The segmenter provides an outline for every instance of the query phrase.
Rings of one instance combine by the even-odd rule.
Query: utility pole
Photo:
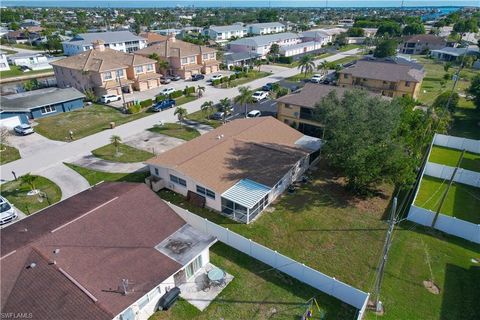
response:
[[[435,216],[432,222],[431,227],[432,228],[434,228],[445,199],[452,184],[457,171],[463,159],[465,151],[465,149],[464,149],[461,154],[461,155],[453,172],[446,190],[443,195],[440,202],[439,206],[435,214]]]
[[[462,55],[462,59],[457,71],[455,75],[454,83],[450,94],[446,105],[446,109],[448,110],[450,104],[454,93],[454,91],[458,82],[459,76],[460,78],[460,73],[463,67],[465,58],[468,50],[468,46],[465,50],[464,54]],[[463,32],[460,36],[459,44],[461,44],[463,37]]]
[[[123,105],[123,109],[126,110],[126,107],[124,94],[122,86],[121,79],[119,76],[117,70],[116,72],[117,80],[119,84],[122,96]],[[122,70],[123,72],[123,69]]]
[[[375,290],[374,288],[375,302],[374,301],[375,312],[378,314],[383,314],[383,306],[380,300],[380,294],[381,286],[383,281],[384,273],[385,268],[388,257],[389,250],[391,245],[392,237],[396,221],[397,196],[393,200],[390,216],[389,227],[387,233],[386,238],[383,249],[382,255],[377,274],[375,282]]]

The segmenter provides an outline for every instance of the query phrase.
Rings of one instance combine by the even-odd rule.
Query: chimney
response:
[[[100,51],[101,52],[105,51],[105,42],[102,40],[96,40],[92,43],[93,45],[93,49],[96,50]]]

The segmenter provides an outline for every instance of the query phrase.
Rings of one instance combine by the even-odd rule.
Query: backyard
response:
[[[454,149],[438,146],[433,146],[429,159],[430,162],[441,164],[453,167],[456,167],[461,155],[462,151]],[[468,170],[480,172],[480,154],[477,154],[466,151],[462,160],[459,167]]]
[[[15,148],[7,145],[1,144],[0,145],[0,164],[6,164],[6,163],[14,161],[21,158],[18,149]]]
[[[46,74],[52,74],[53,76],[53,71],[52,69],[40,70],[35,70],[24,72],[18,67],[20,66],[12,66],[14,65],[10,66],[10,70],[2,71],[0,71],[0,78],[4,78],[3,79],[12,77],[25,76],[31,75]]]
[[[35,128],[36,132],[52,140],[66,141],[70,141],[69,130],[73,131],[74,139],[79,139],[110,128],[110,122],[114,122],[117,126],[152,114],[147,112],[142,112],[134,114],[125,114],[114,108],[97,104],[93,104],[82,109],[58,114],[53,116],[37,119],[38,124]]]
[[[468,101],[463,98],[461,98],[458,106],[453,114],[453,122],[449,132],[450,135],[473,139],[480,140],[480,111],[475,109],[475,107],[472,101]]]
[[[191,140],[201,135],[196,129],[181,124],[173,123],[166,123],[162,125],[157,125],[151,128],[147,129],[148,131],[161,134],[185,140]],[[189,117],[190,120],[190,114]]]
[[[211,304],[208,308],[201,312],[184,300],[179,300],[168,312],[160,311],[151,316],[148,320],[185,319],[207,320],[214,319],[299,319],[307,309],[307,302],[310,298],[315,297],[322,311],[314,310],[315,319],[354,319],[355,309],[292,278],[222,243],[216,243],[210,250],[211,263],[235,277]]]
[[[93,170],[72,164],[68,163],[63,163],[84,177],[88,181],[90,185],[94,185],[100,182],[104,181],[115,182],[113,181],[132,182],[144,182],[146,177],[150,174],[147,172],[121,173],[112,173],[100,171]]]
[[[40,176],[33,176],[33,186],[23,181],[21,176],[17,181],[12,181],[1,184],[0,187],[1,195],[8,199],[12,204],[24,213],[28,215],[40,210],[48,206],[57,202],[61,199],[61,190],[57,185],[48,179]],[[27,195],[33,189],[37,189],[44,193],[46,197],[43,197],[39,194]]]
[[[480,188],[470,186],[459,183],[453,183],[449,190],[445,200],[440,211],[443,214],[456,217],[463,220],[469,221],[476,224],[480,224],[480,211],[478,210],[480,207]],[[416,206],[436,212],[440,203],[442,197],[446,190],[449,181],[444,181],[440,179],[427,176],[423,176],[415,203]]]
[[[108,161],[128,163],[129,162],[141,162],[151,158],[155,155],[149,152],[132,147],[125,144],[119,143],[117,147],[112,143],[99,148],[92,151],[92,154],[97,157]]]

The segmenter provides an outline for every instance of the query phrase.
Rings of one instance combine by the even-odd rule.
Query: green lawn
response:
[[[340,47],[338,51],[343,52],[348,51],[354,49],[362,48],[362,45],[356,44],[346,44],[348,45],[343,45],[345,46]]]
[[[461,98],[459,102],[459,106],[453,114],[453,123],[449,131],[450,135],[480,140],[480,111],[476,110],[474,105],[472,101],[468,101],[463,98]]]
[[[208,125],[214,128],[216,128],[222,125],[222,121],[207,118],[212,115],[217,111],[213,109],[210,113],[206,113],[200,110],[193,113],[188,114],[187,117],[190,120],[198,122],[203,124]]]
[[[42,198],[38,195],[29,195],[27,194],[31,189],[30,185],[23,183],[19,177],[19,181],[11,181],[0,185],[1,195],[5,197],[16,207],[26,214],[31,214],[59,201],[62,194],[60,188],[54,183],[48,179],[40,176],[35,176],[34,184],[35,188],[46,194],[46,199]]]
[[[211,263],[231,274],[234,278],[211,304],[208,308],[201,312],[184,300],[180,300],[167,312],[161,311],[154,314],[148,320],[185,319],[205,320],[220,319],[300,319],[302,315],[307,309],[306,302],[315,296],[322,311],[314,310],[315,319],[320,319],[319,315],[324,313],[324,319],[354,319],[355,309],[296,280],[222,243],[217,243],[210,250]]]
[[[175,99],[176,105],[177,106],[191,102],[197,99],[198,97],[194,95],[192,96],[183,96]]]
[[[70,141],[69,135],[69,131],[72,130],[74,134],[74,139],[80,139],[84,137],[110,128],[110,122],[115,122],[117,126],[152,114],[148,112],[142,112],[135,114],[124,114],[114,108],[98,104],[94,104],[81,109],[35,120],[39,123],[35,128],[36,132],[50,139],[62,141]]]
[[[459,160],[462,152],[459,150],[438,146],[434,146],[432,149],[429,160],[431,162],[447,165],[452,167],[456,167]],[[461,163],[460,162],[460,167],[469,170],[480,172],[480,154],[465,152],[464,156]]]
[[[22,76],[34,75],[39,74],[53,74],[53,70],[52,69],[42,70],[38,70],[25,72],[21,71],[19,67],[17,66],[10,66],[10,70],[4,71],[0,71],[0,78],[4,78],[2,79],[8,78]]]
[[[2,144],[0,144],[0,164],[6,164],[6,163],[14,161],[21,158],[19,151],[16,148]]]
[[[234,87],[239,86],[264,77],[271,75],[271,73],[267,72],[258,71],[252,70],[247,75],[247,77],[236,79],[230,82],[230,87]]]
[[[88,181],[90,185],[94,185],[102,181],[110,181],[137,182],[144,182],[145,178],[150,174],[147,172],[123,173],[111,173],[93,170],[82,167],[68,163],[64,163],[69,167],[74,170],[81,175]]]
[[[316,71],[312,72],[309,72],[305,74],[306,73],[299,73],[293,76],[285,78],[285,80],[290,81],[296,82],[300,82],[306,79],[310,79],[315,73],[320,73],[320,71],[316,72]]]
[[[130,163],[131,162],[141,162],[151,158],[155,155],[154,154],[146,151],[135,148],[125,144],[118,144],[118,154],[117,149],[113,144],[109,144],[99,148],[92,151],[92,154],[97,157],[106,160],[116,162]]]
[[[2,51],[6,54],[8,55],[17,53],[18,51],[13,50],[9,49],[7,49],[1,48],[3,49],[0,49]]]
[[[163,125],[157,125],[151,128],[147,129],[149,131],[181,139],[186,140],[191,140],[201,135],[196,129],[181,124],[173,123],[166,123]]]
[[[10,44],[8,45],[14,48],[19,48],[23,49],[39,51],[43,51],[43,48],[42,48],[38,46],[33,46],[27,43],[23,44],[19,43],[20,44]]]
[[[339,64],[345,64],[359,59],[362,57],[359,55],[353,55],[349,56],[342,58],[338,60],[333,61],[334,63],[338,65]]]
[[[480,211],[478,210],[480,207],[480,188],[478,188],[458,183],[453,183],[449,190],[449,191],[440,211],[443,214],[456,217],[463,220],[469,221],[476,224],[480,224]],[[448,185],[448,180],[442,183],[443,180],[427,176],[424,176],[421,182],[420,187],[415,203],[415,205],[435,212],[437,211],[442,197]]]

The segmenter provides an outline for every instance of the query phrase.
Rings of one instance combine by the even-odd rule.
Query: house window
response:
[[[148,71],[152,71],[153,69],[153,64],[150,64],[146,66],[146,70]]]
[[[189,264],[185,269],[187,279],[189,279],[194,276],[194,275],[202,266],[202,257],[200,254],[196,259]]]
[[[118,78],[122,78],[124,75],[124,70],[122,69],[118,70],[116,70],[116,77]]]
[[[195,63],[195,57],[193,56],[194,57],[189,57],[189,63]]]
[[[139,66],[135,67],[135,71],[138,75],[138,73],[143,73],[143,67],[142,66]]]
[[[138,301],[139,308],[142,309],[148,304],[149,300],[149,299],[148,295],[146,295],[139,300]]]
[[[202,57],[202,59],[207,60],[208,60],[208,54],[203,54]]]
[[[104,80],[111,80],[112,78],[112,73],[110,72],[107,72],[103,73],[103,76]]]
[[[215,199],[215,192],[212,191],[203,187],[197,185],[196,187],[197,193],[210,198],[213,199]]]
[[[181,58],[181,64],[183,65],[188,63],[188,62],[187,58]]]
[[[56,107],[54,106],[44,106],[46,107],[41,107],[41,114],[47,114],[51,113],[56,112]]]
[[[174,175],[170,175],[170,181],[172,182],[180,185],[186,187],[186,180],[185,180]]]
[[[408,81],[406,81],[405,84],[406,87],[410,87],[410,82]]]

